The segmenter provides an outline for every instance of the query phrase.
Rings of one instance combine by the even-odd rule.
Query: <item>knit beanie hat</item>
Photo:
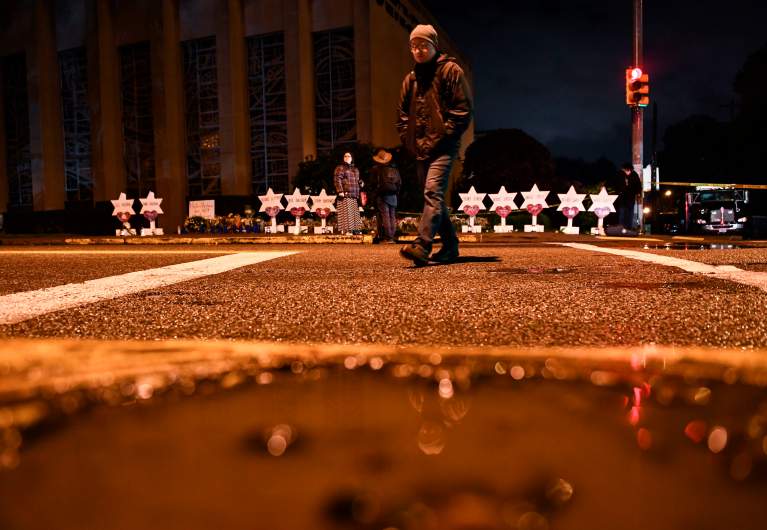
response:
[[[438,48],[438,40],[437,33],[433,26],[429,25],[421,24],[415,27],[412,31],[410,35],[410,41],[416,38],[420,38],[425,40],[431,43],[436,48]]]

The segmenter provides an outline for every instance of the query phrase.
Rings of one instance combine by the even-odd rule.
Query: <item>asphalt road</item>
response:
[[[395,245],[109,246],[0,248],[0,319],[16,304],[65,303],[101,288],[108,298],[0,326],[0,525],[1,529],[244,528],[546,529],[551,528],[764,528],[767,467],[767,281],[767,248],[669,250],[635,240],[598,244],[686,260],[688,270],[587,249],[516,240],[491,244],[464,244],[457,264],[416,268],[400,258]],[[296,252],[191,280],[177,266],[200,267],[254,251]],[[167,283],[143,291],[134,287],[162,276]],[[124,283],[134,285],[132,293],[108,299]]]
[[[509,245],[464,244],[459,263],[415,269],[397,255],[397,245],[277,246],[268,249],[297,251],[297,254],[198,279],[40,316],[17,324],[0,326],[0,336],[115,339],[232,339],[324,343],[368,343],[447,346],[552,346],[585,345],[601,346],[647,344],[746,347],[767,347],[767,291],[750,286],[622,257],[540,243]],[[143,247],[127,249],[123,247],[87,247],[88,253],[69,253],[66,248],[44,248],[65,253],[30,254],[28,249],[4,249],[0,254],[0,293],[5,294],[198,260],[243,250],[232,246],[196,248],[182,247]],[[670,255],[704,263],[729,264],[760,272],[767,262],[767,248],[689,251],[642,249],[640,242],[634,248],[649,253]]]

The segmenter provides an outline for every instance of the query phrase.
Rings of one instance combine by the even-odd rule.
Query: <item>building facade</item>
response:
[[[9,230],[33,231],[33,226],[66,229],[72,219],[109,221],[110,201],[124,191],[131,198],[144,197],[151,190],[164,201],[160,225],[171,231],[183,222],[190,199],[216,198],[218,214],[236,210],[270,187],[288,193],[300,162],[346,143],[363,142],[390,147],[400,143],[393,125],[401,80],[412,65],[406,39],[415,23],[438,24],[417,0],[11,0],[0,5],[0,211],[4,211]],[[445,33],[440,30],[442,48],[460,59],[471,80],[471,69]],[[468,130],[463,145],[470,141],[474,130]]]

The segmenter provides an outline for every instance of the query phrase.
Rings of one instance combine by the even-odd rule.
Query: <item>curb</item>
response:
[[[373,244],[373,235],[326,235],[316,236],[312,235],[292,236],[287,235],[261,236],[222,236],[218,237],[204,236],[179,236],[120,237],[111,236],[99,237],[85,237],[81,236],[61,237],[46,237],[6,238],[0,239],[0,246],[16,246],[69,245],[75,246],[94,245],[230,245],[289,244]]]

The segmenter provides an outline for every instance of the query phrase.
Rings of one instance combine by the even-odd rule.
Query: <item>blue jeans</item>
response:
[[[445,194],[447,190],[450,173],[455,154],[445,154],[435,158],[417,162],[417,169],[419,180],[425,180],[424,189],[424,208],[418,229],[418,235],[415,243],[423,247],[428,254],[432,249],[434,236],[439,232],[442,242],[443,248],[458,249],[458,240],[455,230],[449,218],[449,214],[445,202]]]
[[[395,215],[396,207],[388,203],[384,198],[379,196],[377,199],[377,229],[379,240],[394,240],[395,233],[397,228]]]

